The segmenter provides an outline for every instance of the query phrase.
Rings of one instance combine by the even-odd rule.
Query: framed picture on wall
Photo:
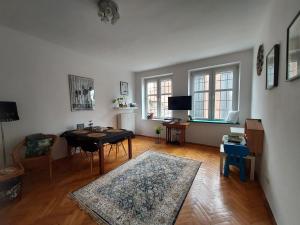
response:
[[[277,44],[275,45],[274,45],[267,55],[266,60],[266,89],[271,89],[274,87],[278,86],[278,82],[279,66],[279,56],[280,46],[281,45]]]
[[[74,75],[69,75],[68,77],[69,81],[70,101],[71,107],[71,111],[88,110],[94,110],[95,106],[95,97],[94,84],[94,80],[90,78],[83,77]]]
[[[128,83],[126,82],[120,81],[120,94],[123,95],[128,95]]]
[[[287,70],[286,71],[286,79],[289,80],[293,80],[300,77],[300,10],[297,15],[293,20],[288,28],[287,33],[287,62],[286,66]]]

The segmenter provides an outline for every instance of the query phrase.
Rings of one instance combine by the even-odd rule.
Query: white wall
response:
[[[251,109],[251,83],[252,75],[253,53],[252,49],[238,52],[194,61],[193,61],[147,71],[139,72],[135,73],[136,99],[140,109],[137,111],[136,124],[136,130],[137,134],[149,136],[155,136],[154,131],[155,127],[159,126],[160,121],[146,120],[142,118],[142,108],[141,110],[142,102],[142,80],[146,77],[163,74],[173,73],[173,96],[188,95],[188,70],[207,67],[238,62],[240,63],[240,99],[239,103],[240,115],[240,122],[243,127],[246,118],[250,117]],[[192,123],[190,127],[187,130],[186,138],[188,142],[197,143],[214,146],[219,146],[223,134],[228,132],[231,125],[225,124]],[[188,111],[182,112],[174,112],[174,117],[180,117],[186,120]]]
[[[290,82],[285,81],[286,59],[286,30],[292,20],[296,15],[300,8],[300,0],[274,0],[270,8],[269,14],[264,22],[264,27],[255,47],[256,54],[259,44],[263,43],[265,47],[265,52],[268,52],[274,44],[280,43],[280,57],[279,86],[271,90],[265,90],[265,69],[259,78],[253,69],[252,113],[252,117],[261,118],[265,131],[265,138],[264,151],[261,159],[260,174],[260,180],[278,225],[299,225],[300,217],[299,211],[300,207],[300,133],[300,106],[299,102],[300,96],[300,79]]]
[[[0,26],[0,101],[16,101],[18,108],[20,119],[19,121],[4,124],[7,146],[9,150],[26,135],[37,132],[60,134],[67,129],[73,128],[78,123],[87,122],[92,119],[95,125],[110,126],[116,126],[116,113],[112,108],[112,98],[119,96],[119,84],[120,80],[129,82],[130,94],[130,99],[134,93],[133,76],[129,71],[125,71],[114,65],[108,65],[101,62],[101,59],[90,58],[59,46]],[[69,88],[67,74],[79,75],[93,78],[95,83],[96,110],[92,111],[70,112]],[[63,140],[54,151],[54,157],[59,158],[66,155],[66,150]]]

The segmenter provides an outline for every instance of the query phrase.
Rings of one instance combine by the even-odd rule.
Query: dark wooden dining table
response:
[[[128,158],[131,159],[132,157],[132,138],[134,137],[134,133],[131,131],[126,130],[122,129],[108,129],[101,131],[95,131],[87,130],[83,129],[85,130],[69,130],[64,132],[61,136],[62,137],[66,138],[68,147],[68,156],[71,157],[72,155],[72,147],[71,143],[77,143],[80,147],[80,143],[89,141],[92,143],[97,144],[98,148],[99,160],[99,171],[100,175],[105,173],[104,172],[104,144],[119,141],[126,140],[127,138],[128,144]]]

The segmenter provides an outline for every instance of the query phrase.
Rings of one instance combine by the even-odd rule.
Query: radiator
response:
[[[131,112],[127,112],[125,113],[121,113],[117,115],[117,125],[119,129],[124,129],[129,130],[135,132],[135,113]]]

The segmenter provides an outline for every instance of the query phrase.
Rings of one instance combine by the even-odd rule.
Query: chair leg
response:
[[[110,146],[109,152],[107,156],[108,158],[112,150],[113,146],[114,145],[110,145]]]
[[[126,150],[123,143],[124,142],[121,142],[121,145],[125,153],[126,156],[127,154]]]
[[[117,160],[117,156],[119,149],[119,148],[118,144],[114,145],[116,146],[116,158]]]
[[[84,152],[87,159],[89,157],[87,152],[85,150]]]
[[[229,176],[229,162],[228,155],[225,160],[224,171],[224,176],[227,177]]]
[[[244,158],[240,158],[240,164],[239,162],[240,167],[239,165],[240,169],[239,167],[240,171],[240,180],[245,182],[246,181],[245,168],[245,159]]]
[[[50,181],[52,181],[52,159],[53,158],[49,157],[49,171]]]
[[[91,152],[90,161],[90,165],[91,175],[93,172],[93,152]]]

